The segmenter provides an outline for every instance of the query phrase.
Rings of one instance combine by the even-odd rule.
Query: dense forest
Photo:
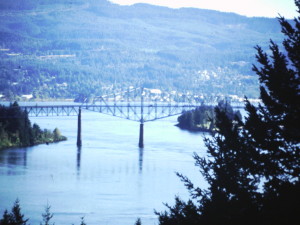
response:
[[[32,146],[37,144],[48,143],[56,142],[66,140],[66,137],[62,136],[58,128],[56,128],[52,131],[45,129],[43,130],[36,124],[31,125],[27,112],[22,110],[18,105],[17,101],[9,106],[4,106],[0,105],[0,149],[11,147],[23,147]]]
[[[96,96],[131,86],[162,89],[166,91],[191,92],[201,95],[233,95],[253,97],[258,97],[257,78],[251,70],[251,61],[255,44],[259,44],[263,47],[267,47],[266,39],[271,38],[275,41],[281,41],[280,27],[275,19],[265,18],[250,18],[232,13],[223,13],[217,11],[187,8],[175,9],[144,4],[138,4],[131,6],[120,6],[104,0],[75,0],[65,1],[61,0],[45,1],[25,0],[8,1],[0,0],[0,96],[11,101],[26,95],[33,99],[66,98],[74,99],[79,96],[91,97]]]
[[[185,111],[177,118],[178,122],[177,126],[183,129],[185,129],[191,131],[211,132],[215,132],[216,130],[216,124],[218,123],[215,111],[215,106],[209,106],[204,104],[192,110],[186,111]],[[230,103],[225,101],[226,100],[222,100],[220,101],[219,101],[217,106],[221,111],[225,112],[228,117],[233,120],[236,116],[237,117],[242,120],[242,117],[240,113],[240,111],[234,111]]]

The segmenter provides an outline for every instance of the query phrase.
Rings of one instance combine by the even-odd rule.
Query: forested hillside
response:
[[[190,91],[196,94],[216,95],[220,94],[258,97],[258,82],[251,70],[251,63],[254,57],[252,48],[257,44],[266,49],[269,38],[277,42],[281,41],[280,27],[275,19],[259,18],[249,18],[231,13],[225,13],[214,11],[188,8],[176,9],[140,4],[129,6],[121,6],[113,4],[105,0],[46,0],[42,1],[30,0],[18,0],[10,1],[0,0],[0,94],[10,100],[23,95],[32,95],[36,99],[51,98],[75,98],[79,96],[94,96],[109,92],[113,89],[127,88],[129,86],[143,86],[149,88],[158,88],[164,90]]]

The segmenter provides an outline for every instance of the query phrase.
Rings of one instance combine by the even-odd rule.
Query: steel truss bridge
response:
[[[81,108],[81,110],[86,110],[96,112],[113,116],[143,123],[181,114],[184,111],[194,109],[201,105],[193,104],[187,104],[157,103],[153,104],[146,102],[142,104],[134,103],[122,103],[116,104],[108,102],[104,102],[99,104],[84,104],[80,105],[76,104],[68,105],[36,105],[20,106],[23,110],[27,111],[28,115],[32,117],[57,116],[78,116]]]
[[[130,120],[140,122],[139,147],[143,148],[144,144],[144,123],[147,122],[156,120],[181,114],[184,111],[195,109],[195,108],[200,106],[204,102],[192,96],[188,96],[184,95],[171,97],[160,93],[151,93],[151,89],[139,88],[134,89],[129,89],[126,91],[119,93],[95,97],[91,103],[87,102],[80,104],[50,105],[32,105],[20,106],[23,110],[27,111],[28,115],[33,117],[50,116],[78,116],[78,126],[77,145],[81,146],[82,143],[81,138],[81,110],[87,110],[105,114]],[[210,103],[210,105],[214,105],[217,103]]]

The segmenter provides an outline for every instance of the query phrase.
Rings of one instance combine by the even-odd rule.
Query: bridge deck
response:
[[[127,103],[123,102],[118,104],[109,102],[104,104],[89,104],[77,105],[79,104],[71,105],[33,105],[19,106],[24,110],[26,110],[29,116],[33,116],[37,117],[42,116],[75,116],[79,114],[79,109],[83,109],[110,115],[118,117],[135,121],[141,121],[146,122],[177,115],[181,114],[185,110],[190,110],[200,106],[195,104],[177,103],[172,104],[170,103],[142,103],[144,104],[136,103]]]

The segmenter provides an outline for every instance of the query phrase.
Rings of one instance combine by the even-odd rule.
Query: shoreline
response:
[[[0,102],[3,102],[12,103],[16,101],[19,102],[75,102],[75,99],[55,99],[51,98],[47,99],[24,99],[12,100],[12,101],[2,98],[4,99],[0,99]]]
[[[63,136],[62,135],[60,140],[50,140],[42,142],[34,143],[36,144],[26,146],[18,145],[4,146],[0,147],[0,151],[5,150],[17,148],[24,148],[31,147],[39,145],[43,145],[43,144],[47,145],[60,142],[69,140],[66,138],[68,137]]]
[[[213,132],[208,129],[204,128],[197,127],[199,128],[190,128],[183,126],[182,127],[179,123],[174,125],[175,126],[183,130],[184,130],[194,133],[198,132],[201,133],[199,132],[205,133],[209,133]]]

